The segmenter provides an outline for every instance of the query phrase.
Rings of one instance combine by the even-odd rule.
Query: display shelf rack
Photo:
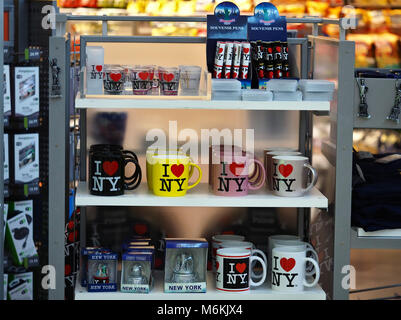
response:
[[[161,99],[155,99],[153,96],[148,99],[138,99],[131,96],[91,96],[87,95],[85,99],[77,97],[75,103],[76,108],[81,109],[89,109],[93,108],[100,109],[195,109],[218,110],[270,110],[293,111],[330,111],[330,101],[240,101],[200,100],[189,100],[184,97],[169,97]]]
[[[223,197],[214,195],[210,189],[208,184],[203,183],[191,190],[183,197],[162,197],[153,195],[148,189],[146,183],[142,183],[137,190],[127,192],[124,195],[111,197],[103,196],[97,196],[89,194],[88,187],[86,182],[80,182],[77,191],[75,202],[77,206],[156,206],[179,207],[280,207],[303,208],[327,208],[328,204],[327,198],[316,188],[312,189],[310,193],[300,197],[292,197],[294,198],[276,196],[270,193],[264,188],[261,189],[244,197]]]
[[[82,287],[77,279],[75,293],[75,300],[178,300],[265,300],[326,300],[326,294],[319,285],[313,288],[305,288],[304,292],[294,293],[288,293],[273,291],[267,281],[263,286],[252,288],[248,293],[227,293],[219,292],[216,288],[214,274],[208,271],[207,280],[207,293],[164,293],[164,273],[160,271],[154,271],[154,277],[155,284],[152,291],[148,294],[141,294],[117,292],[107,292],[97,293],[87,292],[87,289]]]

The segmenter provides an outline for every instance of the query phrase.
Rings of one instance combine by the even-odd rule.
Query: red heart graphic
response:
[[[242,168],[242,169],[246,166],[245,165],[244,163],[240,164],[233,162],[234,163],[230,164],[230,171],[236,176],[242,175],[241,174],[243,170],[239,173],[238,174],[237,168]]]
[[[149,76],[149,73],[147,72],[141,72],[138,74],[139,76],[142,80],[147,80]]]
[[[116,172],[117,171],[119,166],[117,161],[111,161],[113,162],[108,161],[104,161],[106,162],[103,162],[103,169],[106,174],[110,176],[113,176]]]
[[[280,53],[281,51],[281,47],[277,47],[276,50],[276,51]]]
[[[219,262],[217,260],[216,262],[216,270],[218,270],[219,266]]]
[[[101,72],[103,67],[101,65],[97,65],[96,68],[97,71],[100,72]]]
[[[268,53],[272,53],[273,51],[273,49],[272,48],[268,48]]]
[[[283,165],[283,164],[279,166],[279,171],[282,175],[282,176],[286,178],[291,174],[293,170],[293,166],[289,164],[287,165]]]
[[[287,272],[288,272],[294,268],[296,263],[294,259],[292,258],[289,259],[283,258],[280,260],[280,264],[283,269]]]
[[[173,174],[177,177],[179,177],[183,174],[184,170],[184,166],[183,164],[177,165],[175,164],[171,166],[171,170]]]
[[[116,82],[120,80],[122,76],[121,73],[111,73],[110,76],[111,79]]]
[[[219,48],[218,52],[220,55],[223,51],[223,48]]]
[[[249,52],[249,48],[244,48],[243,52],[246,54]]]
[[[245,271],[246,267],[246,263],[237,263],[235,267],[236,267],[236,269],[239,273],[243,273]]]
[[[145,234],[147,230],[147,226],[145,224],[141,224],[137,223],[134,228],[135,232],[139,235],[141,235]]]
[[[174,74],[170,73],[165,73],[164,75],[163,73],[163,77],[165,81],[169,82],[173,80],[174,78]]]

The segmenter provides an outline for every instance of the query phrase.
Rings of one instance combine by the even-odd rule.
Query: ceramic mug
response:
[[[245,292],[249,291],[251,286],[255,287],[260,286],[265,282],[266,276],[266,264],[260,257],[252,256],[250,250],[239,248],[224,248],[217,250],[216,259],[216,289],[220,291],[229,292]],[[257,282],[253,282],[251,275],[250,277],[252,265],[254,261],[260,262],[262,266],[262,278]]]
[[[177,154],[186,156],[186,154],[184,153],[182,148],[173,149],[161,148],[153,147],[149,147],[146,152],[146,169],[147,183],[149,190],[152,190],[152,169],[151,171],[152,166],[156,161],[152,158],[156,155],[166,155],[168,154],[173,155],[177,155]],[[189,180],[192,176],[194,167],[191,166],[190,169],[189,176]],[[192,161],[191,157],[190,160]]]
[[[227,196],[231,197],[242,196],[246,196],[249,190],[258,190],[265,184],[265,170],[262,163],[259,161],[246,155],[245,156],[241,155],[223,154],[224,157],[219,164],[212,164],[212,175],[213,179],[212,184],[213,193],[218,196]],[[258,166],[258,175],[255,181],[250,181],[250,177],[252,174],[249,169],[252,164],[254,164],[254,171]]]
[[[272,251],[278,241],[284,242],[287,241],[301,241],[301,239],[299,236],[293,235],[272,235],[268,237],[268,256],[269,260],[271,259],[272,255]],[[268,264],[268,274],[270,275],[271,273],[270,264]]]
[[[124,194],[124,190],[134,190],[139,186],[142,176],[140,167],[136,157],[118,150],[105,150],[101,151],[91,151],[89,154],[89,181],[88,185],[90,194],[101,196],[115,196]],[[125,169],[129,163],[135,164],[135,170],[133,175],[128,178],[125,174]]]
[[[310,243],[298,240],[277,240],[274,245],[274,247],[300,247],[306,250],[308,256],[315,260],[315,261],[319,262],[319,258],[317,253],[313,247]],[[314,269],[313,264],[309,263],[307,263],[306,271],[306,275],[309,276],[313,275],[316,271]]]
[[[310,191],[316,184],[318,176],[317,171],[309,164],[309,160],[307,157],[295,156],[274,156],[272,159],[272,173],[273,193],[278,196],[287,197],[297,197],[302,196]],[[312,174],[312,182],[307,186],[308,178],[308,169]]]
[[[152,190],[154,194],[158,196],[173,197],[184,196],[188,190],[193,188],[200,183],[202,176],[202,172],[200,167],[192,162],[188,156],[177,154],[175,155],[168,154],[164,155],[157,155],[152,158],[156,160],[151,169],[152,172],[151,177]],[[199,173],[199,177],[195,183],[189,186],[189,177],[190,167],[194,167],[198,169]]]
[[[212,249],[211,253],[212,261],[212,265],[213,271],[216,271],[215,261],[216,254],[218,249],[222,248],[222,244],[225,242],[230,241],[244,241],[245,237],[241,235],[223,234],[219,234],[221,235],[214,235],[212,238]]]
[[[269,190],[273,190],[272,185],[273,187],[273,183],[272,181],[273,177],[272,172],[272,158],[275,156],[300,156],[303,154],[302,153],[295,151],[270,151],[272,152],[267,152],[265,153],[264,162],[266,173],[266,178],[267,186]]]
[[[223,153],[228,153],[233,152],[242,154],[244,152],[240,146],[232,145],[224,145],[218,144],[220,145],[210,145],[209,148],[209,185],[212,185],[213,180],[212,167],[213,164],[219,164],[222,157],[220,154]]]
[[[314,259],[306,257],[306,250],[301,247],[277,247],[272,249],[271,266],[272,271],[271,276],[271,285],[273,290],[283,292],[299,292],[304,290],[304,287],[313,287],[318,283],[320,276],[320,269],[318,264]],[[313,264],[316,271],[315,279],[309,283],[306,278],[306,263],[309,262]]]
[[[256,249],[253,243],[245,241],[226,241],[221,244],[221,248],[239,248],[249,250],[251,253],[251,255],[260,255],[267,266],[268,263],[267,258],[264,252],[258,249]],[[253,278],[260,279],[262,276],[262,274],[256,274],[252,269],[251,271],[251,275]]]

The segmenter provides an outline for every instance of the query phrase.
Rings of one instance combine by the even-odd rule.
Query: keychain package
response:
[[[106,252],[96,252],[88,254],[88,292],[110,292],[117,291],[117,270],[118,254],[111,252]]]
[[[152,273],[152,269],[153,253],[149,252],[137,252],[133,251],[128,253],[124,253],[122,256],[121,288],[121,292],[138,293],[149,293],[152,288],[153,284]]]
[[[164,291],[168,293],[199,293],[206,292],[207,259],[208,243],[205,239],[165,238],[166,249],[165,262],[165,276]]]
[[[33,300],[33,292],[31,288],[32,286],[32,279],[30,283],[24,279],[22,278],[17,278],[13,280],[10,279],[8,289],[8,299],[11,300]]]
[[[15,67],[15,117],[25,117],[38,116],[40,104],[39,103],[39,67]]]
[[[9,275],[10,287],[14,286],[13,290],[10,290],[9,297],[10,295],[10,300],[33,300],[33,272],[24,272],[26,273],[10,274]]]
[[[20,184],[39,183],[39,134],[35,133],[30,134],[14,134],[14,178],[16,184]]]
[[[6,203],[4,203],[4,211],[3,215],[4,219],[3,222],[4,220],[3,235],[3,241],[4,241],[6,229],[6,225],[8,214],[8,204]]]
[[[3,300],[7,300],[7,296],[8,280],[8,274],[5,274],[4,272],[3,277],[3,281],[4,291],[3,291],[4,293]]]
[[[7,126],[9,120],[8,120],[11,115],[11,96],[10,75],[10,66],[8,65],[4,65],[3,72],[3,96],[4,118],[5,126]]]
[[[23,201],[11,203],[9,205],[10,212],[14,211],[17,213],[14,217],[7,219],[6,236],[6,243],[10,251],[14,263],[21,266],[24,258],[35,256],[37,253],[33,239],[33,203],[31,199],[27,201]]]
[[[4,133],[3,138],[4,136],[4,174],[4,184],[8,184],[9,182],[9,166],[10,168],[9,161],[9,135],[5,133]]]

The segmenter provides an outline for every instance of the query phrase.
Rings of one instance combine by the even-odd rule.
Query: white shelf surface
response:
[[[209,100],[189,100],[182,96],[174,98],[168,97],[161,99],[152,97],[145,99],[131,98],[134,96],[88,96],[85,98],[80,98],[77,95],[75,106],[79,109],[93,108],[100,109],[194,109],[217,110],[270,110],[293,111],[330,111],[330,102],[326,101],[231,101]]]
[[[87,292],[86,288],[81,287],[78,280],[76,281],[75,296],[75,300],[326,300],[326,295],[319,285],[312,288],[305,288],[304,292],[294,293],[286,293],[273,291],[267,281],[264,285],[257,287],[252,287],[250,291],[245,293],[229,293],[217,291],[215,287],[215,280],[213,272],[208,272],[207,279],[207,293],[165,293],[164,288],[163,271],[155,271],[154,274],[155,285],[152,291],[148,294],[125,293],[119,292],[95,292],[97,293]]]
[[[86,182],[81,182],[78,186],[75,201],[76,206],[151,206],[156,207],[160,206],[173,207],[272,207],[317,208],[328,208],[328,200],[319,190],[315,188],[309,193],[302,197],[281,197],[273,195],[267,191],[264,187],[257,191],[252,192],[246,196],[240,197],[224,197],[214,195],[210,189],[208,184],[204,183],[188,191],[186,195],[182,197],[162,197],[153,195],[148,189],[147,183],[143,182],[138,189],[131,191],[127,191],[124,195],[118,196],[96,196],[89,193],[88,187]]]

